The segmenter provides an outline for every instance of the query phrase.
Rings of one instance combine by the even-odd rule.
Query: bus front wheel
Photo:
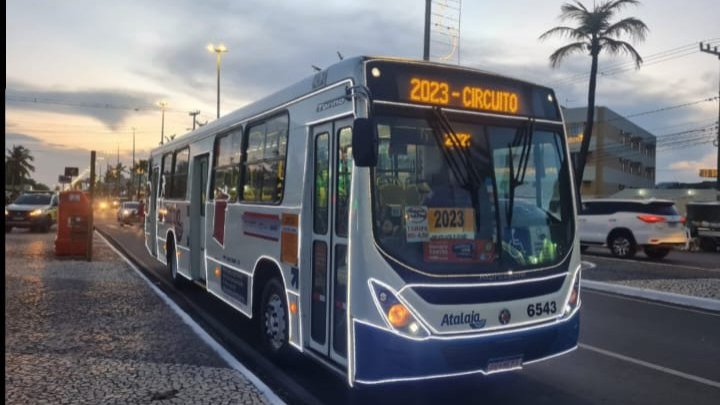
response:
[[[286,298],[282,284],[278,278],[272,278],[267,281],[263,289],[259,317],[260,337],[264,347],[270,354],[278,356],[287,352],[289,331],[288,322],[288,309]]]

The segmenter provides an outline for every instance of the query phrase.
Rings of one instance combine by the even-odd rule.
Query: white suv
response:
[[[607,246],[613,255],[622,258],[632,258],[640,247],[648,257],[654,259],[662,259],[669,253],[672,248],[685,246],[687,240],[683,225],[684,219],[678,214],[673,201],[666,200],[595,199],[583,201],[582,209],[578,216],[578,229],[583,252],[588,246]]]

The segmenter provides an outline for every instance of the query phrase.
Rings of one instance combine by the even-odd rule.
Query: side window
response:
[[[254,125],[249,128],[244,156],[242,190],[242,200],[252,202],[277,203],[282,199],[284,185],[288,127],[289,123],[287,115],[282,115]]]
[[[186,194],[189,162],[189,148],[185,148],[175,152],[174,159],[174,167],[172,176],[172,182],[171,193],[169,194],[170,198],[182,200],[186,198]]]
[[[229,133],[217,138],[215,142],[212,175],[213,182],[211,199],[224,200],[231,202],[236,202],[238,198],[239,167],[241,154],[242,129],[240,128]]]
[[[348,127],[338,130],[338,147],[337,151],[336,202],[337,211],[335,228],[337,236],[348,236],[350,196],[350,191],[352,168],[352,130]]]
[[[171,194],[171,180],[173,163],[172,160],[172,153],[167,153],[163,156],[162,165],[162,172],[160,182],[160,186],[158,190],[159,197],[164,198],[170,198]]]
[[[317,234],[327,234],[328,226],[327,220],[328,216],[329,178],[329,134],[325,132],[316,137],[315,146],[315,160],[313,208],[314,218],[314,232]]]

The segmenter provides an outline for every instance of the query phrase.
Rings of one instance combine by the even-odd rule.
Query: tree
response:
[[[552,67],[557,67],[566,57],[576,53],[588,52],[591,57],[591,64],[586,122],[584,129],[580,153],[575,172],[576,187],[579,195],[593,127],[596,89],[596,83],[598,68],[598,55],[603,51],[613,55],[626,54],[632,58],[637,68],[641,66],[643,60],[639,53],[628,43],[619,39],[624,34],[637,41],[644,41],[649,28],[641,20],[631,17],[612,22],[613,17],[626,6],[640,4],[639,0],[606,0],[598,4],[594,4],[592,10],[587,9],[580,1],[575,0],[571,3],[564,3],[561,7],[560,21],[571,20],[577,23],[577,27],[557,26],[540,35],[540,41],[553,36],[565,37],[575,41],[556,50],[549,57]]]
[[[30,153],[28,149],[20,145],[20,146],[13,145],[12,149],[7,149],[7,154],[5,158],[6,182],[10,182],[13,192],[17,192],[19,187],[30,177],[30,172],[34,172],[35,168],[30,162],[34,161],[34,157]]]

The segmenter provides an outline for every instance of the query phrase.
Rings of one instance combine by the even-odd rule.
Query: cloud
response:
[[[72,148],[62,145],[47,142],[37,137],[21,133],[10,132],[5,134],[5,145],[9,148],[15,145],[22,145],[29,150],[34,159],[35,172],[30,174],[32,178],[51,187],[57,183],[58,175],[63,174],[65,167],[78,167],[81,172],[90,167],[90,150],[82,148]],[[96,164],[99,173],[105,171],[108,164],[115,164],[115,156],[105,158],[98,154]],[[124,152],[120,154],[121,162],[126,166],[131,165],[131,154]],[[137,149],[138,159],[147,157],[149,150],[145,149]]]
[[[5,95],[6,108],[22,109],[35,111],[39,110],[69,115],[87,116],[96,119],[113,130],[117,130],[125,119],[139,111],[157,109],[152,103],[161,97],[157,94],[138,91],[122,90],[59,90],[41,89],[15,81],[9,81]]]
[[[365,54],[375,55],[378,50],[393,56],[420,56],[422,51],[421,27],[411,13],[399,14],[386,13],[376,7],[358,11],[355,4],[339,7],[326,3],[322,13],[293,4],[278,2],[269,7],[259,0],[216,4],[220,9],[213,13],[215,20],[212,28],[198,24],[188,24],[189,35],[165,43],[153,51],[154,61],[152,68],[143,68],[135,73],[157,80],[161,78],[167,86],[212,103],[215,99],[215,58],[204,49],[207,44],[199,39],[220,31],[222,42],[230,49],[221,58],[221,85],[223,98],[243,102],[258,99],[313,74],[311,65],[325,67],[338,61],[337,50],[347,57]],[[194,11],[194,18],[202,18],[207,5]],[[417,32],[404,28],[409,26],[418,26]],[[202,28],[211,32],[193,34]]]

